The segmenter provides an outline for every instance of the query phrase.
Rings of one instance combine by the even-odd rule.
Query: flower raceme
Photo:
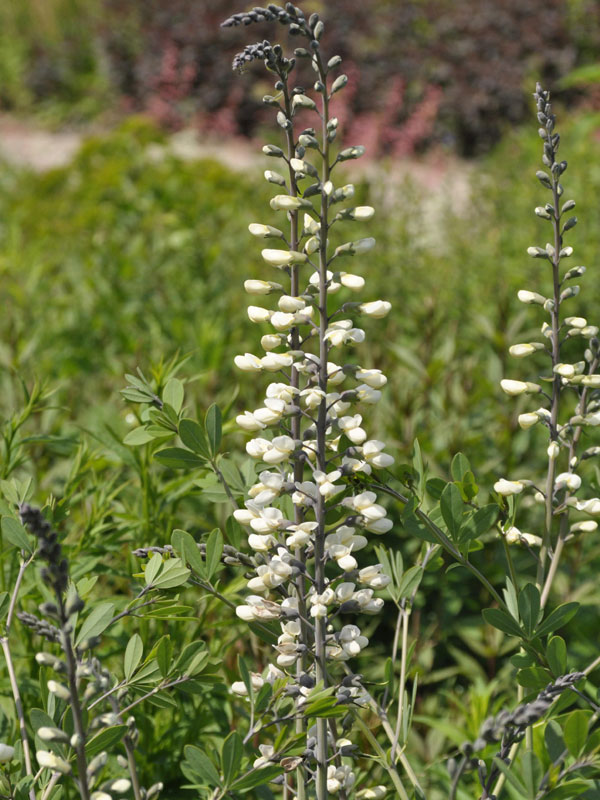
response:
[[[567,167],[567,161],[558,161],[557,154],[560,138],[556,132],[549,94],[538,85],[534,95],[540,124],[539,134],[543,142],[543,164],[550,172],[540,171],[536,173],[543,187],[551,193],[550,203],[535,209],[536,215],[551,225],[553,243],[528,248],[529,255],[549,262],[554,293],[549,297],[535,291],[523,289],[518,292],[518,299],[525,304],[538,306],[545,315],[540,331],[542,340],[511,345],[509,352],[515,359],[536,358],[544,354],[551,363],[540,383],[506,378],[501,381],[501,388],[508,396],[535,395],[545,398],[542,407],[519,414],[518,423],[523,430],[544,425],[548,431],[548,467],[542,492],[532,480],[510,480],[501,477],[493,488],[503,498],[518,496],[530,488],[534,490],[534,500],[545,506],[545,523],[542,536],[522,532],[508,521],[503,534],[508,545],[519,543],[540,548],[537,571],[537,584],[540,588],[542,606],[546,603],[565,542],[571,535],[594,531],[598,524],[586,518],[572,524],[568,514],[577,512],[588,517],[600,514],[600,502],[597,498],[579,499],[576,495],[582,488],[582,478],[578,473],[584,461],[600,452],[593,446],[580,455],[578,451],[583,429],[600,424],[598,389],[600,385],[598,328],[582,317],[563,314],[563,306],[579,293],[579,288],[569,282],[586,274],[583,265],[562,271],[562,262],[573,254],[573,248],[563,244],[564,234],[576,226],[577,218],[565,216],[576,206],[573,200],[562,202],[563,188],[560,180]],[[576,342],[583,343],[582,359],[565,361],[563,352],[572,353]],[[565,414],[564,401],[569,396],[575,399],[574,408]],[[552,561],[546,570],[549,555]]]
[[[369,645],[358,624],[346,622],[347,614],[377,614],[384,604],[375,594],[390,582],[379,564],[360,563],[357,555],[367,545],[369,536],[387,533],[393,526],[375,492],[363,490],[360,480],[395,463],[382,440],[369,438],[364,412],[379,400],[387,379],[377,368],[344,363],[344,348],[362,344],[366,335],[358,320],[381,320],[392,310],[389,301],[362,297],[366,283],[363,276],[337,268],[341,261],[370,252],[376,243],[372,237],[354,238],[330,252],[329,233],[331,226],[346,222],[363,224],[375,215],[373,207],[345,205],[355,193],[352,184],[336,185],[336,163],[361,156],[365,148],[347,147],[331,157],[338,123],[330,114],[330,98],[345,85],[345,76],[332,76],[342,59],[324,60],[318,43],[324,26],[316,14],[307,22],[300,11],[289,3],[285,9],[255,9],[258,18],[294,19],[295,33],[309,38],[311,50],[298,49],[295,55],[309,60],[317,76],[316,100],[288,82],[296,59],[285,59],[281,48],[263,41],[255,56],[251,45],[235,62],[239,66],[252,57],[264,58],[268,69],[277,75],[277,96],[264,98],[268,105],[277,106],[277,123],[284,131],[284,147],[266,145],[262,152],[281,161],[284,174],[268,169],[264,178],[279,187],[269,206],[284,221],[252,222],[248,229],[255,238],[275,240],[260,252],[267,271],[244,281],[247,294],[262,301],[248,306],[248,320],[260,327],[263,355],[247,353],[236,356],[235,365],[244,372],[278,373],[275,380],[267,383],[262,407],[237,415],[240,429],[254,435],[246,444],[246,452],[263,467],[243,507],[235,511],[235,519],[247,528],[255,565],[247,586],[251,592],[237,608],[237,615],[247,622],[279,620],[281,629],[275,648],[277,667],[270,666],[268,676],[252,675],[254,689],[274,676],[285,682],[286,696],[294,697],[298,715],[312,687],[330,687],[347,704],[365,705],[369,697],[356,675],[351,687],[342,686],[343,673],[338,665],[360,654]],[[317,719],[314,738],[307,734],[307,751],[317,764],[297,779],[297,797],[305,797],[303,783],[312,784],[318,800],[344,790],[347,797],[356,780],[351,766],[342,762],[340,751],[350,756],[353,747],[337,750],[325,719]],[[322,130],[296,130],[296,113],[315,113]],[[254,766],[277,760],[272,745],[263,744]],[[242,24],[250,15],[234,15],[226,24]],[[236,683],[232,691],[247,694],[246,684]]]

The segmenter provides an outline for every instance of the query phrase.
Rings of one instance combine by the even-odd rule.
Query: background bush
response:
[[[406,2],[338,0],[326,8],[337,20],[327,46],[344,57],[351,83],[339,112],[351,136],[369,145],[371,155],[388,152],[400,157],[438,142],[467,156],[487,151],[509,126],[524,120],[528,112],[528,88],[532,74],[556,88],[574,68],[595,63],[600,45],[600,10],[595,0],[458,0],[410,0]],[[223,65],[247,42],[244,30],[223,33],[218,26],[229,14],[246,8],[236,0],[131,0],[127,4],[116,0],[8,0],[0,11],[0,103],[8,109],[45,111],[49,119],[79,121],[96,117],[103,110],[113,115],[115,101],[125,110],[146,110],[164,126],[177,127],[189,121],[219,135],[251,134],[265,117],[260,101],[265,79],[248,81],[250,92]],[[259,25],[254,34],[258,39],[275,35],[269,26]],[[323,0],[306,3],[306,12],[326,10]],[[571,101],[580,100],[580,90],[565,95]]]

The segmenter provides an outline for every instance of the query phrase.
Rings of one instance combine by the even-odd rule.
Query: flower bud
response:
[[[251,234],[254,236],[262,238],[283,238],[284,236],[282,231],[274,227],[257,223],[251,223],[248,227]]]
[[[7,763],[13,759],[15,750],[14,747],[8,745],[0,741],[0,764]]]
[[[348,75],[342,74],[337,77],[333,83],[331,89],[331,95],[332,95],[344,88],[348,82]]]
[[[547,452],[548,458],[552,461],[556,460],[560,452],[560,447],[557,441],[552,441],[547,448]]]
[[[47,683],[48,690],[57,697],[65,701],[70,702],[71,696],[68,688],[62,684],[59,683],[53,680],[49,680]]]
[[[280,268],[304,262],[307,260],[306,254],[297,251],[269,249],[263,249],[261,252],[263,259],[269,264],[275,267]]]
[[[69,736],[63,731],[54,727],[40,727],[36,732],[37,734],[42,740],[46,741],[69,742]]]
[[[312,110],[316,110],[316,105],[313,99],[304,94],[295,94],[292,99],[292,108],[295,112],[299,108],[306,108]]]
[[[546,302],[546,298],[538,293],[527,290],[518,290],[518,299],[522,302],[528,304],[535,304],[542,305]]]
[[[500,384],[503,391],[510,396],[517,396],[523,394],[527,394],[536,393],[541,391],[541,386],[533,383],[506,379],[502,379]]]
[[[347,148],[343,150],[338,154],[337,159],[339,161],[343,161],[347,160],[356,159],[362,156],[365,151],[365,147],[361,145]]]
[[[312,204],[308,200],[295,196],[282,194],[284,195],[277,195],[270,200],[270,205],[273,210],[279,210],[294,211],[303,208],[312,208]]]
[[[71,771],[71,766],[63,759],[51,752],[43,750],[38,750],[36,753],[36,758],[40,767],[44,767],[63,774],[69,774]]]
[[[514,345],[509,348],[509,354],[516,358],[523,358],[545,347],[542,343],[523,343]]]
[[[276,157],[281,158],[284,154],[282,149],[274,145],[268,144],[262,148],[264,154],[270,157]]]
[[[387,301],[379,300],[365,303],[364,303],[359,306],[361,312],[369,316],[377,319],[385,317],[391,309],[391,303]]]

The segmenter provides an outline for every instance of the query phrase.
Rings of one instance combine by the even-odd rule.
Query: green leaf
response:
[[[146,585],[150,587],[161,568],[163,563],[163,559],[161,553],[154,553],[145,566],[144,575]]]
[[[128,681],[135,671],[141,661],[143,653],[143,643],[139,634],[135,633],[130,639],[125,650],[124,663],[124,671],[125,677]]]
[[[209,536],[206,545],[206,569],[208,580],[211,580],[219,566],[223,550],[223,537],[221,531],[217,528],[212,531]]]
[[[0,595],[0,620],[4,618],[8,614],[8,610],[10,605],[10,596],[8,592],[2,592]]]
[[[173,547],[180,556],[184,562],[188,564],[191,569],[202,578],[206,577],[205,563],[201,555],[195,539],[188,532],[178,529],[173,531],[171,539],[171,543]]]
[[[413,594],[418,588],[423,576],[423,569],[419,564],[408,569],[404,574],[399,583],[398,593],[401,598],[411,598]]]
[[[155,657],[162,677],[165,678],[169,673],[169,669],[171,662],[171,658],[172,648],[169,635],[164,635],[159,641],[155,649]]]
[[[519,592],[518,602],[519,612],[527,637],[531,638],[536,627],[538,620],[541,606],[540,601],[540,595],[539,591],[535,585],[529,583]]]
[[[461,453],[457,453],[454,457],[451,464],[451,472],[452,476],[455,481],[463,481],[465,474],[471,470],[470,464],[467,458]]]
[[[241,655],[238,655],[238,671],[246,688],[248,697],[252,705],[253,701],[254,696],[251,678],[249,670],[244,659]]]
[[[215,404],[211,405],[206,413],[205,422],[205,427],[211,452],[213,456],[217,454],[220,446],[222,433],[222,420],[220,408]]]
[[[211,454],[205,432],[197,422],[191,419],[182,419],[179,424],[179,435],[184,445],[195,453],[203,457],[205,459],[209,461]]]
[[[565,743],[571,755],[577,757],[582,750],[587,740],[588,724],[590,716],[590,712],[582,710],[574,710],[567,718],[563,731]]]
[[[516,674],[517,682],[522,686],[537,691],[541,690],[551,682],[551,676],[548,670],[538,667],[533,666],[522,669]]]
[[[242,759],[243,751],[242,739],[238,733],[234,731],[227,736],[223,743],[221,754],[221,762],[225,785],[229,786],[232,780],[238,775]]]
[[[478,538],[489,531],[495,524],[499,511],[498,505],[492,503],[486,505],[474,512],[462,526],[460,533],[460,540],[464,541]]]
[[[541,637],[552,632],[558,628],[565,624],[573,618],[577,612],[580,604],[576,602],[571,602],[562,605],[555,609],[539,626],[535,632],[537,637]]]
[[[580,780],[573,780],[556,787],[546,794],[544,794],[544,800],[572,800],[572,798],[581,794],[592,787],[590,784]],[[592,799],[593,795],[590,795],[590,800]]]
[[[183,565],[180,559],[172,558],[165,562],[162,570],[158,576],[153,582],[154,589],[170,589],[178,587],[186,583],[191,573],[189,569]]]
[[[32,708],[29,714],[30,721],[33,729],[35,731],[42,727],[59,727],[52,717],[47,714],[46,712],[41,709],[36,708]]]
[[[425,541],[432,543],[437,543],[438,541],[434,535],[416,516],[411,509],[407,507],[402,514],[401,519],[402,526],[407,532],[410,535]]]
[[[230,788],[236,792],[246,791],[259,786],[265,785],[282,773],[282,768],[274,765],[253,770],[245,776],[235,781]]]
[[[494,627],[511,636],[515,636],[523,638],[523,633],[517,622],[506,612],[501,609],[484,609],[482,614],[486,622]]]
[[[429,495],[435,500],[439,500],[446,485],[446,481],[440,478],[434,477],[427,480],[426,485],[426,489]]]
[[[556,720],[550,720],[546,726],[544,732],[546,747],[552,763],[557,764],[562,760],[563,754],[566,748],[562,733],[562,729]]]
[[[204,465],[204,460],[188,450],[178,447],[166,448],[155,453],[155,458],[162,464],[173,469],[196,469]]]
[[[127,434],[123,440],[123,444],[130,446],[140,446],[154,440],[154,437],[145,427],[141,426],[134,429]]]
[[[29,554],[34,551],[26,531],[23,525],[14,518],[7,516],[3,516],[1,520],[1,525],[2,533],[6,541]]]
[[[114,604],[109,602],[103,602],[96,606],[86,618],[81,626],[76,638],[76,644],[78,645],[83,641],[88,638],[100,635],[109,625],[114,615]]]
[[[449,533],[452,538],[456,537],[462,525],[464,506],[460,491],[455,484],[449,482],[443,492],[440,501],[440,509]]]
[[[186,762],[192,772],[200,778],[203,783],[207,784],[212,788],[220,787],[221,784],[219,775],[214,765],[208,756],[198,747],[191,745],[184,746],[184,754]]]
[[[183,384],[179,379],[171,378],[166,384],[163,390],[162,396],[163,402],[172,407],[177,414],[180,411],[183,403],[184,395],[184,389]]]
[[[567,672],[567,651],[565,641],[559,636],[553,636],[548,643],[546,650],[546,656],[550,667],[555,677],[559,677]]]
[[[85,748],[87,757],[92,757],[105,750],[109,749],[116,744],[120,742],[127,730],[127,725],[116,725],[102,730],[87,742]]]

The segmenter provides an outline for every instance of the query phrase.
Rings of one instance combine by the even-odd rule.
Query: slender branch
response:
[[[0,642],[6,663],[17,717],[25,764],[26,773],[29,777],[33,774],[30,749],[25,720],[24,711],[11,653],[9,641],[9,637],[19,592],[25,571],[34,558],[35,552],[26,560],[21,560],[17,576],[11,597],[5,627],[5,635],[0,638]],[[30,800],[35,800],[35,790],[31,788],[29,794]]]

